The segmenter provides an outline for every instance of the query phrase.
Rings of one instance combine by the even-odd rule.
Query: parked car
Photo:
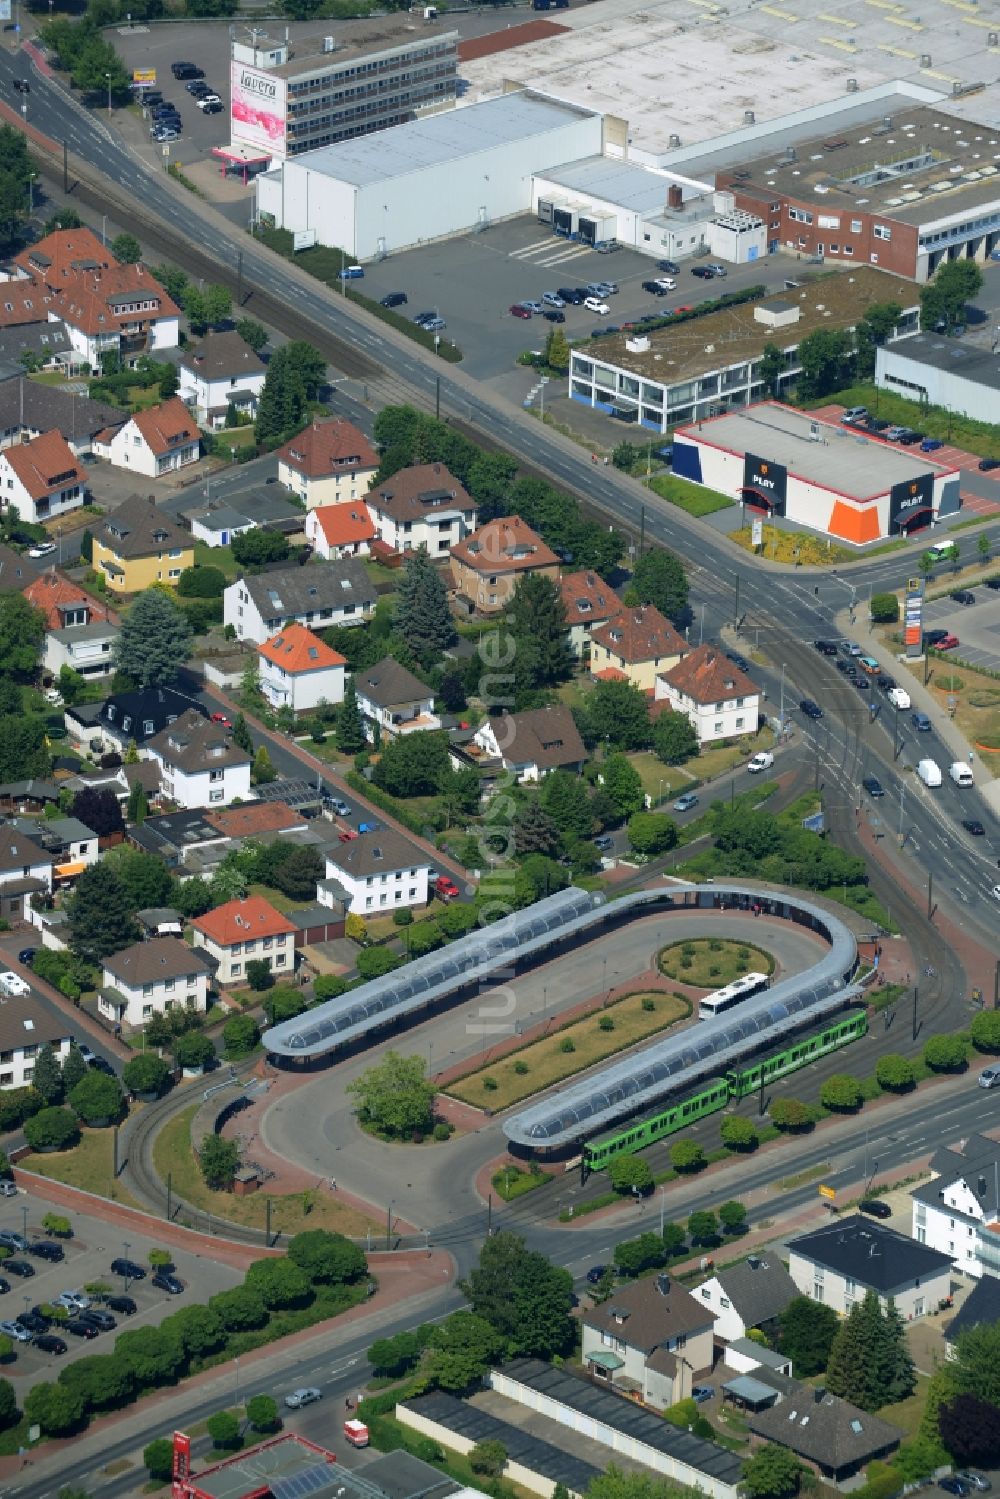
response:
[[[673,275],[679,274],[680,270],[680,266],[670,259],[661,259],[658,263],[658,269]]]
[[[179,81],[187,79],[201,79],[205,77],[204,70],[191,62],[183,61],[178,61],[171,64],[171,71],[175,79]]]
[[[936,648],[941,651],[947,651],[955,649],[960,645],[960,640],[955,634],[948,632],[943,639],[939,640]]]
[[[60,1262],[64,1260],[65,1254],[62,1245],[45,1240],[29,1243],[28,1252],[36,1257],[52,1262]]]
[[[885,432],[889,428],[890,424],[887,420],[875,417],[868,417],[865,424],[870,431],[880,434]]]
[[[164,1291],[171,1295],[180,1295],[184,1289],[183,1283],[174,1275],[162,1268],[153,1275],[151,1283],[156,1288]]]
[[[924,645],[935,646],[946,637],[949,632],[942,628],[935,628],[924,631]]]
[[[760,751],[753,755],[748,763],[747,768],[748,772],[752,774],[759,773],[769,769],[774,765],[774,755],[769,751]]]
[[[203,78],[199,78],[185,84],[185,90],[191,95],[196,98],[203,97],[211,91],[210,87]]]
[[[968,1485],[971,1489],[981,1492],[991,1491],[991,1481],[983,1475],[974,1471],[966,1470],[958,1472],[955,1476],[962,1482]]]
[[[962,1499],[972,1492],[971,1486],[964,1483],[956,1476],[946,1476],[939,1480],[938,1487],[943,1490]]]
[[[55,544],[51,542],[40,542],[29,548],[28,553],[29,558],[38,559],[46,557],[55,553],[57,548]]]
[[[727,269],[720,263],[708,263],[706,269],[712,277],[719,278],[725,278],[727,275]]]
[[[33,962],[37,952],[37,948],[33,947],[26,947],[18,952],[17,956],[19,962],[26,966],[30,967]]]
[[[28,1261],[14,1258],[3,1261],[5,1271],[22,1279],[34,1278],[35,1268]]]
[[[559,309],[565,307],[565,299],[557,292],[547,291],[542,294],[541,299],[542,303],[548,306]]]
[[[699,803],[699,798],[696,793],[690,792],[684,794],[673,803],[673,810],[680,812],[686,812]]]
[[[46,1332],[36,1337],[35,1346],[40,1352],[60,1356],[67,1352],[67,1344],[62,1338],[54,1334]]]
[[[813,647],[820,653],[826,656],[836,656],[837,652],[837,647],[836,643],[828,640],[816,640]]]
[[[892,1217],[892,1210],[889,1204],[877,1198],[865,1198],[859,1204],[859,1211],[869,1216],[884,1220]]]
[[[932,437],[925,437],[920,444],[921,451],[927,453],[936,451],[944,446],[943,440]]]
[[[740,654],[732,652],[726,652],[727,657],[739,670],[748,671],[751,669],[750,662]]]
[[[76,1313],[88,1309],[91,1304],[91,1299],[87,1293],[76,1290],[66,1290],[54,1299],[53,1305],[61,1306],[71,1313]]]
[[[710,1386],[700,1385],[696,1385],[692,1387],[691,1398],[697,1403],[703,1403],[712,1399],[714,1395],[714,1389]]]
[[[799,704],[800,710],[804,715],[813,720],[818,720],[823,718],[823,711],[815,701],[805,697]]]
[[[211,115],[223,112],[224,107],[221,101],[216,98],[208,98],[198,101],[198,107],[205,115]]]
[[[425,330],[431,332],[438,332],[446,328],[446,320],[439,316],[435,316],[421,324]]]
[[[406,292],[392,292],[380,299],[380,305],[387,308],[392,308],[407,304],[408,298]]]
[[[907,428],[897,439],[901,446],[912,446],[922,441],[924,436],[922,432],[912,429]]]
[[[560,324],[565,323],[565,314],[561,311],[550,308],[543,313],[544,319],[554,324]]]
[[[863,404],[845,409],[840,419],[842,424],[850,424],[860,422],[866,419],[868,415],[868,410]]]
[[[595,1264],[589,1268],[586,1274],[586,1279],[589,1284],[596,1285],[603,1279],[608,1267],[604,1264]]]
[[[595,837],[593,840],[594,845],[599,849],[605,851],[612,849],[614,845],[613,839],[610,835],[602,834]]]
[[[344,800],[338,797],[330,796],[324,798],[324,803],[338,816],[347,817],[352,815],[352,810]]]
[[[80,1319],[92,1323],[101,1331],[112,1331],[117,1327],[117,1323],[113,1315],[108,1311],[95,1307],[91,1307],[80,1313]]]
[[[0,1232],[0,1247],[22,1251],[28,1250],[28,1240],[21,1234],[12,1230],[4,1230]]]
[[[97,1338],[100,1334],[100,1329],[91,1322],[85,1321],[81,1318],[72,1318],[61,1325],[65,1330],[74,1336],[90,1340]]]
[[[33,1336],[45,1333],[50,1325],[50,1320],[46,1317],[38,1314],[33,1311],[25,1311],[18,1314],[15,1320]]]
[[[119,1275],[131,1280],[140,1281],[146,1278],[147,1271],[141,1264],[124,1257],[119,1257],[112,1260],[110,1268],[113,1274]]]
[[[10,1292],[10,1283],[4,1277],[0,1277],[0,1294],[6,1294]]]
[[[322,1391],[315,1387],[301,1387],[289,1393],[284,1399],[285,1406],[290,1409],[300,1409],[322,1399]]]
[[[983,472],[990,472],[1000,467],[1000,459],[987,457],[980,460],[978,466],[979,470]]]
[[[0,1333],[5,1335],[20,1343],[26,1343],[31,1341],[32,1336],[31,1332],[16,1320],[5,1320],[0,1322]]]
[[[691,274],[701,279],[707,280],[713,278],[713,272],[706,266],[698,265],[691,267]]]
[[[365,834],[381,830],[382,826],[379,822],[363,822],[358,825],[358,834]]]
[[[452,878],[445,875],[438,875],[433,884],[433,893],[443,900],[450,900],[458,898],[460,894],[459,888]]]
[[[608,304],[596,296],[588,296],[584,302],[585,308],[595,314],[604,316],[609,314],[610,310]]]
[[[646,280],[642,282],[642,289],[650,294],[658,297],[666,295],[669,289],[666,285],[654,280]]]
[[[985,581],[985,586],[992,591],[1000,591],[1000,577],[994,577]]]
[[[964,606],[969,606],[974,605],[976,601],[975,595],[971,590],[960,589],[949,594],[950,599]]]
[[[573,305],[578,305],[582,304],[585,293],[581,293],[580,289],[568,287],[559,287],[558,294],[566,304]]]

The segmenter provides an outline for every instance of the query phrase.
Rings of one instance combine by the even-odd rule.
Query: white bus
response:
[[[700,1000],[699,1019],[712,1018],[768,988],[770,980],[767,974],[752,971]]]

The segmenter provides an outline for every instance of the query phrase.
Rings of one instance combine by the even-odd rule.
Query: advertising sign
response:
[[[0,20],[5,21],[10,21],[11,17],[11,0],[0,0]]]
[[[190,1477],[191,1469],[191,1438],[185,1433],[175,1430],[173,1434],[172,1493],[175,1499],[182,1499],[189,1493],[187,1481]]]
[[[315,229],[293,230],[293,252],[297,252],[312,247],[316,244],[317,236],[317,232]]]
[[[286,126],[286,81],[270,73],[233,60],[231,64],[231,118],[233,139],[261,148],[263,152],[284,155]]]
[[[744,459],[743,489],[753,493],[745,496],[752,504],[752,496],[756,495],[765,501],[770,513],[784,516],[785,512],[787,483],[787,470],[783,465],[777,464],[746,451]]]
[[[820,1185],[818,1188],[818,1194],[828,1200],[834,1200],[836,1197],[836,1190],[826,1185]]]
[[[919,578],[907,580],[904,604],[904,641],[907,657],[912,658],[919,657],[922,653],[922,627],[923,581]]]
[[[755,548],[763,544],[763,521],[761,517],[754,517],[751,523],[752,537],[752,544]]]
[[[156,68],[137,68],[133,70],[132,79],[133,87],[140,88],[151,88],[155,86],[157,77]]]
[[[930,523],[933,501],[933,474],[929,472],[895,485],[890,490],[889,535],[903,534],[912,529],[918,529]]]

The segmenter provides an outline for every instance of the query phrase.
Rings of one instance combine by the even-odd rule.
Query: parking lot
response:
[[[1000,591],[989,590],[980,584],[961,589],[973,593],[975,604],[964,606],[947,597],[935,600],[926,606],[924,619],[925,628],[946,629],[958,637],[960,643],[954,653],[970,664],[995,671],[1000,670]]]
[[[41,1223],[46,1213],[53,1210],[47,1201],[21,1189],[16,1197],[0,1198],[0,1230],[24,1235],[30,1242],[41,1241],[62,1246],[65,1258],[58,1264],[15,1250],[7,1257],[28,1263],[35,1272],[28,1278],[17,1277],[0,1264],[0,1276],[10,1284],[10,1291],[0,1292],[0,1320],[10,1321],[37,1305],[49,1304],[65,1290],[82,1290],[86,1285],[102,1281],[116,1294],[128,1293],[138,1307],[133,1315],[115,1314],[116,1329],[100,1332],[96,1338],[76,1337],[54,1323],[50,1331],[64,1338],[68,1349],[64,1355],[45,1354],[31,1343],[15,1343],[15,1362],[4,1369],[21,1394],[32,1383],[53,1378],[60,1366],[76,1357],[111,1352],[116,1331],[157,1325],[163,1317],[189,1304],[206,1301],[212,1295],[241,1283],[242,1275],[227,1265],[180,1250],[170,1252],[184,1291],[175,1296],[151,1286],[151,1271],[143,1281],[127,1281],[110,1271],[111,1261],[121,1256],[147,1266],[149,1251],[158,1246],[156,1240],[133,1234],[123,1239],[113,1225],[86,1214],[69,1214],[74,1235],[69,1239],[55,1239],[45,1233]]]

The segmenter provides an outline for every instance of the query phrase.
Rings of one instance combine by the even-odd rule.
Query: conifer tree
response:
[[[232,742],[246,753],[252,755],[254,754],[254,746],[250,730],[243,712],[238,712],[233,725]]]
[[[57,1105],[62,1101],[64,1086],[62,1071],[51,1043],[44,1043],[37,1053],[31,1085],[42,1095],[47,1105]]]
[[[125,887],[117,872],[110,864],[102,862],[87,869],[82,873],[67,908],[69,915],[70,945],[77,955],[89,962],[97,962],[137,941],[139,934],[130,910]]]
[[[359,753],[365,747],[365,739],[362,718],[352,677],[346,683],[344,697],[337,714],[336,735],[338,748],[343,754],[351,755]]]
[[[127,818],[129,822],[138,825],[142,823],[148,813],[148,799],[144,788],[141,782],[137,780],[130,789],[127,810]]]
[[[435,664],[444,649],[455,640],[455,630],[448,605],[446,588],[441,575],[431,560],[425,547],[408,553],[398,592],[394,621],[395,627],[425,667]]]

